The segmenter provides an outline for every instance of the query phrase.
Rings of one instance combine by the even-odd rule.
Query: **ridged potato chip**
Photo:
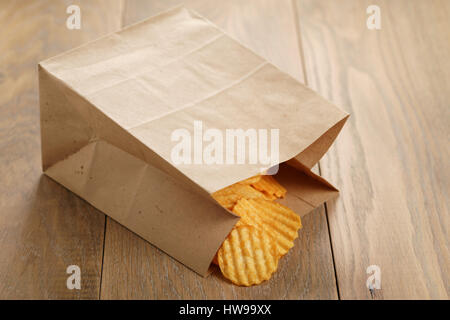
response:
[[[268,175],[264,175],[256,182],[252,182],[251,185],[256,189],[262,192],[271,200],[273,200],[277,198],[283,198],[286,194],[287,190],[276,181],[273,177],[273,176]]]
[[[278,259],[277,250],[272,238],[269,234],[262,230],[251,226],[242,226],[233,229],[224,242],[218,252],[218,258],[219,266],[223,275],[232,282],[237,285],[248,286],[255,285],[269,279],[276,270],[278,265]]]
[[[294,245],[293,241],[298,237],[298,230],[302,227],[300,217],[290,209],[278,203],[269,201],[262,199],[240,199],[234,207],[233,212],[241,217],[240,224],[253,226],[265,231],[272,236],[275,241],[280,256],[286,254],[290,248]]]
[[[258,198],[265,198],[265,195],[261,192],[253,188],[249,185],[244,185],[237,183],[239,184],[234,184],[230,186],[220,190],[212,194],[212,196],[219,204],[228,209],[231,210],[237,202],[239,200],[243,198],[249,199]]]

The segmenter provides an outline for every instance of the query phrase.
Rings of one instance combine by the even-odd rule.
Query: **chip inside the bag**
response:
[[[258,198],[266,198],[265,194],[255,189],[249,185],[237,183],[225,188],[218,191],[212,194],[213,198],[222,206],[230,210],[233,208],[237,201],[243,198],[249,199]]]
[[[251,177],[247,179],[243,180],[237,183],[242,184],[248,184],[248,185],[259,182],[261,180],[262,176],[261,175],[258,175]]]
[[[271,200],[273,200],[277,198],[283,198],[286,194],[287,190],[281,185],[277,182],[273,176],[269,175],[263,175],[259,180],[255,182],[252,182],[251,185],[256,189],[262,192]]]

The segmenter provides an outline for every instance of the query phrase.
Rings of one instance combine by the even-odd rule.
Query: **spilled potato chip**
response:
[[[283,198],[287,190],[277,182],[273,176],[267,176],[257,175],[227,187],[212,194],[213,198],[224,207],[232,211],[241,218],[234,227],[219,249],[212,262],[220,267],[222,274],[234,284],[248,286],[258,284],[265,280],[268,280],[277,269],[278,261],[294,245],[294,241],[298,236],[298,230],[302,227],[300,217],[290,209],[272,200]]]
[[[233,229],[222,245],[218,252],[218,260],[219,266],[224,276],[236,285],[250,286],[260,283],[271,278],[272,273],[276,271],[279,258],[276,247],[271,236],[263,230],[250,226],[241,226]]]
[[[264,193],[268,199],[273,200],[277,198],[282,198],[286,195],[287,190],[276,181],[273,176],[269,175],[264,175],[256,182],[252,182],[251,185],[256,189]]]
[[[278,203],[262,199],[245,199],[243,198],[238,201],[233,210],[233,212],[241,217],[240,224],[253,226],[265,231],[272,236],[277,246],[278,253],[281,256],[287,253],[289,249],[293,247],[294,243],[293,241],[298,237],[298,230],[302,227],[300,217],[290,209]]]

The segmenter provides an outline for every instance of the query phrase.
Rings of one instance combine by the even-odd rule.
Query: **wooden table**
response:
[[[220,299],[224,298],[271,299],[448,299],[450,288],[449,216],[450,56],[450,1],[444,0],[249,0],[245,1],[117,0],[66,1],[49,0],[23,1],[0,1],[0,298],[169,299]],[[98,211],[70,192],[41,174],[37,62],[180,3],[194,9],[279,67],[350,113],[351,118],[335,144],[321,161],[317,171],[341,190],[340,197],[306,216],[294,249],[282,261],[278,271],[270,281],[256,287],[242,288],[231,285],[217,271],[208,278],[202,278]],[[82,30],[69,30],[65,27],[66,9],[71,4],[80,4],[82,12]],[[373,3],[381,8],[381,30],[368,30],[366,8]],[[68,265],[81,266],[82,290],[67,290]],[[371,265],[379,266],[381,273],[381,289],[368,290],[366,269]]]

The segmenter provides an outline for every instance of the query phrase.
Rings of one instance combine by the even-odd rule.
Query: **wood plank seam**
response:
[[[299,18],[299,9],[296,0],[291,0],[292,4],[293,11],[294,17],[294,21],[296,28],[296,34],[298,41],[299,54],[303,71],[304,80],[304,84],[308,87],[308,74],[305,60],[304,56],[304,52],[301,33],[301,28]],[[336,286],[336,291],[338,300],[341,300],[340,292],[339,287],[339,283],[337,275],[335,256],[333,245],[331,237],[331,233],[329,221],[328,207],[326,203],[323,204],[325,213],[327,229],[329,242],[330,246],[333,265],[334,274]],[[321,177],[321,171],[320,160],[317,165],[318,172]]]
[[[107,224],[108,218],[105,214],[104,228],[103,241],[102,252],[101,269],[100,276],[99,293],[97,301],[101,299],[102,287],[103,268],[104,264],[105,248],[106,240]]]
[[[302,42],[300,25],[299,18],[299,13],[298,15],[299,9],[296,0],[291,0],[294,18],[294,21],[296,29],[296,34],[298,45],[300,59],[303,72],[304,83],[307,87],[308,85],[308,78],[306,70],[306,65],[304,57],[303,43]]]
[[[331,237],[331,233],[329,220],[328,213],[328,207],[326,203],[324,205],[326,219],[328,234],[330,245],[332,259],[336,285],[338,300],[341,300],[340,292],[339,288],[339,284],[336,267],[335,255],[332,241]],[[320,162],[318,166],[319,170],[319,174],[320,172]]]

